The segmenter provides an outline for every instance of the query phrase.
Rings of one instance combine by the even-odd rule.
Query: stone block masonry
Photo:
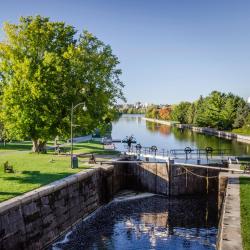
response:
[[[40,249],[47,245],[62,233],[69,228],[81,218],[85,217],[95,210],[112,196],[112,190],[107,182],[104,186],[105,181],[113,174],[113,169],[109,173],[107,168],[96,168],[73,175],[17,197],[1,203],[0,206],[0,249]],[[108,192],[105,198],[103,194]],[[120,189],[117,185],[115,189]]]
[[[125,169],[118,171],[123,174],[125,180],[125,188],[146,192],[150,192],[162,195],[170,196],[189,195],[203,195],[208,193],[206,192],[218,192],[218,179],[219,171],[211,169],[203,169],[193,168],[189,167],[187,172],[182,165],[178,165],[171,162],[169,166],[167,163],[139,163],[130,163],[125,165],[124,168]]]

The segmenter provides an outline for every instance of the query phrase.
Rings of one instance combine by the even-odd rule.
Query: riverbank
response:
[[[231,140],[236,140],[236,141],[245,143],[250,144],[250,136],[242,135],[234,133],[216,130],[216,129],[204,127],[197,127],[192,125],[186,124],[179,124],[178,122],[172,121],[166,121],[155,119],[147,118],[143,117],[142,119],[148,121],[161,124],[170,126],[174,126],[181,129],[189,129],[195,132],[211,135],[221,138],[223,138]]]
[[[182,129],[189,129],[195,132],[211,135],[221,138],[223,138],[231,140],[236,140],[236,141],[245,143],[250,144],[250,136],[245,136],[229,132],[221,131],[212,128],[202,127],[197,127],[192,125],[186,124],[176,124],[175,126]]]
[[[142,119],[148,121],[152,122],[166,125],[170,126],[176,124],[178,124],[178,122],[172,121],[166,121],[162,120],[154,119],[143,117],[142,118]]]

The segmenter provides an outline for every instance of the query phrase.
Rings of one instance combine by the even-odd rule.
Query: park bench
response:
[[[4,164],[4,172],[7,173],[14,173],[14,171],[13,166],[9,165],[8,161],[7,160]]]

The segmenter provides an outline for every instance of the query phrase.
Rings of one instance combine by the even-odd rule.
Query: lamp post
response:
[[[84,102],[81,102],[74,106],[72,102],[71,113],[71,168],[73,168],[73,158],[72,160],[73,156],[73,113],[76,108],[81,105],[83,105],[83,110],[86,111],[87,109]]]

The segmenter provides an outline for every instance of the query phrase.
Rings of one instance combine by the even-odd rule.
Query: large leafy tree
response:
[[[4,27],[6,39],[0,43],[0,49],[1,119],[8,137],[18,139],[31,138],[33,142],[33,151],[40,151],[49,139],[59,136],[68,136],[70,129],[70,105],[84,102],[88,110],[84,112],[79,108],[75,120],[83,132],[87,132],[103,124],[108,120],[117,98],[123,98],[122,89],[123,85],[119,78],[121,70],[117,68],[119,61],[110,48],[91,34],[85,31],[76,39],[77,34],[75,28],[62,22],[52,22],[47,18],[38,16],[34,17],[22,17],[18,24],[5,23]]]
[[[250,108],[248,103],[244,102],[246,103],[242,103],[237,107],[236,116],[236,117],[234,121],[233,126],[235,128],[240,128],[244,126],[246,122],[247,118],[248,117],[249,117],[250,112]]]
[[[185,124],[183,123],[188,123],[188,111],[191,105],[191,103],[189,102],[181,102],[177,105],[174,105],[173,108],[171,115],[172,120],[176,121],[180,121],[178,122]]]
[[[203,105],[205,105],[205,107],[204,111],[201,115],[201,117],[204,123],[204,125],[209,126],[216,128],[222,128],[223,124],[223,120],[222,117],[221,112],[225,104],[226,96],[225,94],[217,91],[213,91],[209,96],[205,98]]]
[[[229,130],[233,128],[233,125],[237,116],[237,108],[243,105],[243,107],[245,102],[242,98],[231,93],[227,94],[216,91],[212,91],[210,95],[203,99],[202,103],[201,101],[197,106],[196,115],[195,121],[197,125],[202,126],[207,126],[219,129],[225,130]]]
[[[222,123],[222,129],[231,130],[233,127],[236,119],[238,115],[237,113],[238,111],[238,107],[244,106],[246,102],[245,103],[244,99],[231,93],[230,93],[228,94],[227,94],[224,106],[222,110],[221,109]]]
[[[204,100],[203,96],[200,96],[198,100],[194,102],[195,110],[195,112],[193,114],[193,118],[189,118],[191,121],[191,119],[193,120],[193,124],[199,124],[200,126],[204,126],[205,122],[206,123],[203,119],[202,113],[203,114],[205,110]]]

